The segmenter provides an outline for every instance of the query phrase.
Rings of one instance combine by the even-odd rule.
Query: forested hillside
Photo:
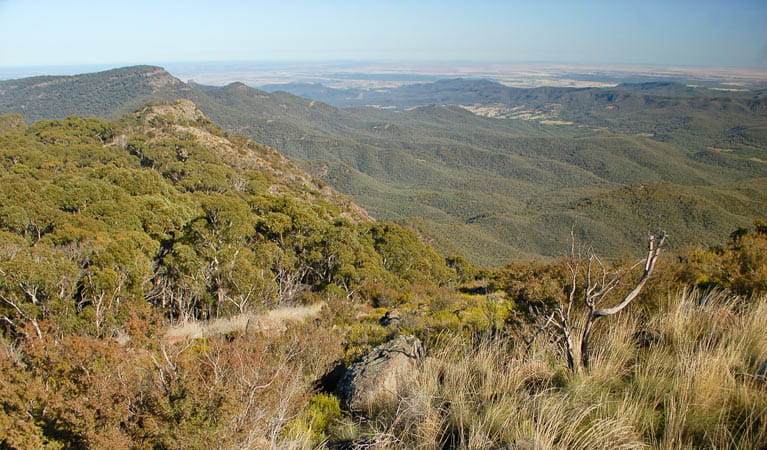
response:
[[[257,313],[281,304],[319,303],[324,298],[340,300],[356,294],[368,299],[407,292],[414,282],[436,287],[459,277],[442,256],[420,242],[415,233],[395,225],[372,222],[365,212],[272,149],[218,129],[188,100],[170,105],[148,106],[115,122],[72,117],[26,125],[20,115],[0,115],[0,406],[0,446],[18,448],[126,447],[129,443],[168,448],[199,447],[202,437],[214,432],[232,444],[268,438],[268,430],[283,429],[278,410],[290,416],[305,399],[311,382],[339,352],[338,337],[318,328],[312,338],[296,341],[300,333],[269,343],[258,337],[231,347],[220,341],[170,347],[164,335],[168,325]],[[232,359],[213,369],[199,357],[211,351]],[[333,351],[318,357],[315,351],[324,338]],[[353,337],[350,341],[364,346],[366,337]],[[243,396],[250,396],[252,404],[242,405]]]
[[[465,254],[474,263],[497,266],[514,259],[559,256],[573,225],[581,238],[593,240],[601,252],[612,257],[642,248],[641,232],[662,224],[675,236],[674,246],[719,243],[734,227],[747,225],[764,214],[767,173],[767,135],[764,124],[767,112],[761,91],[729,93],[670,84],[625,85],[610,89],[511,89],[489,81],[449,80],[364,94],[362,104],[391,105],[403,111],[364,107],[341,109],[281,92],[269,93],[236,83],[223,87],[171,83],[155,92],[157,98],[191,98],[218,125],[271,146],[291,157],[312,174],[355,200],[375,217],[412,225],[444,252]],[[61,78],[60,82],[79,93],[82,105],[108,97],[103,89],[88,89],[82,78]],[[113,113],[91,108],[85,114],[112,116],[129,105],[112,98]],[[8,112],[22,95],[17,90],[12,99],[0,95]],[[63,114],[41,105],[35,114],[50,117]],[[46,97],[56,86],[36,83]],[[100,78],[107,80],[117,75],[106,71]],[[143,69],[124,69],[156,73],[156,67]]]
[[[394,286],[422,279],[446,281],[452,277],[442,258],[421,244],[412,232],[393,225],[372,223],[366,213],[272,149],[226,133],[211,124],[190,101],[150,107],[115,122],[75,118],[39,122],[28,128],[14,116],[3,116],[0,212],[7,275],[21,268],[28,272],[47,267],[33,284],[4,278],[6,307],[31,297],[29,317],[47,317],[60,303],[75,300],[83,308],[104,302],[91,324],[100,333],[112,333],[107,324],[124,314],[120,299],[128,296],[160,302],[176,318],[213,317],[231,310],[267,306],[307,288],[359,290],[364,284],[386,283]],[[95,292],[110,292],[110,298],[93,298]]]

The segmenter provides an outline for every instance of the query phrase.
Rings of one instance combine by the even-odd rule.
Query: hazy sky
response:
[[[708,65],[767,67],[767,0],[629,1],[513,1],[509,0],[439,1],[398,0],[314,1],[286,0],[277,1],[239,0],[196,1],[138,0],[0,0],[0,67],[83,64],[116,65],[196,61],[264,61],[355,60],[543,62]]]

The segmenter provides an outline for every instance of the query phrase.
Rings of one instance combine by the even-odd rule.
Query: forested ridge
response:
[[[309,176],[271,148],[226,133],[211,124],[190,102],[153,106],[115,122],[75,118],[39,122],[27,128],[15,116],[4,116],[2,191],[1,221],[9,265],[34,270],[35,265],[48,265],[56,276],[44,275],[52,285],[17,287],[13,298],[33,297],[33,304],[45,311],[52,299],[68,302],[76,298],[82,309],[95,303],[94,292],[111,292],[107,303],[116,308],[120,298],[131,296],[160,302],[174,317],[213,317],[257,299],[259,308],[285,299],[284,294],[302,287],[356,290],[366,283],[400,284],[423,279],[446,281],[452,276],[441,257],[421,244],[412,232],[397,226],[373,223],[359,208]],[[116,311],[101,310],[95,320],[98,326]]]
[[[70,114],[95,115],[113,120],[151,99],[191,98],[213,121],[230,131],[272,146],[298,162],[302,167],[364,207],[374,217],[412,226],[444,252],[462,254],[476,264],[499,267],[511,260],[556,257],[567,244],[570,229],[575,225],[580,238],[594,243],[604,255],[615,259],[627,249],[641,251],[644,232],[662,224],[677,238],[668,244],[680,249],[687,245],[712,245],[722,241],[735,228],[763,217],[767,168],[764,96],[761,91],[727,92],[668,83],[629,84],[605,89],[540,88],[515,90],[486,80],[447,80],[392,89],[364,92],[362,103],[401,108],[401,112],[367,107],[339,108],[282,92],[268,93],[237,82],[221,88],[181,82],[157,67],[140,66],[69,77],[35,78],[0,82],[0,111],[27,113],[27,119],[65,117]]]

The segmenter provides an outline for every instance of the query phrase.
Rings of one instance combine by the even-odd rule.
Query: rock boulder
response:
[[[349,368],[339,382],[337,389],[337,393],[346,409],[357,413],[370,414],[381,406],[396,399],[396,395],[406,384],[414,379],[424,353],[423,345],[420,340],[413,336],[400,336],[375,348],[360,361]]]

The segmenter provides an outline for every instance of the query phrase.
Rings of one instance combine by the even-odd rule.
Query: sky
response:
[[[122,65],[206,61],[401,61],[524,62],[722,66],[767,69],[767,0],[694,1],[616,0],[546,1],[481,0],[465,1],[441,0],[315,1],[297,0],[265,1],[227,0],[205,1],[133,0],[0,0],[0,67],[80,65],[118,66]]]

